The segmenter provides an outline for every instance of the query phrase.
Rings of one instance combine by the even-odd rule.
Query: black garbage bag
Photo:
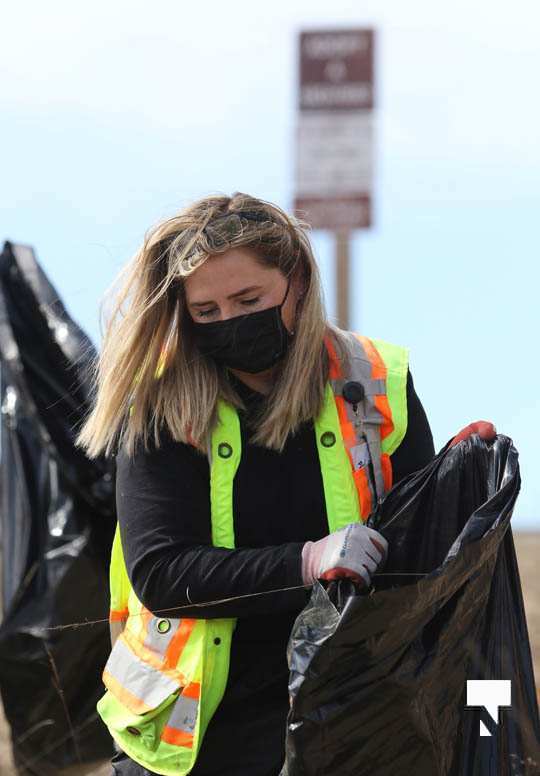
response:
[[[109,460],[89,460],[73,441],[90,404],[89,366],[96,353],[92,344],[67,313],[53,286],[49,283],[29,247],[6,243],[0,258],[0,401],[1,405],[0,508],[3,619],[0,628],[0,691],[12,738],[14,760],[19,773],[41,775],[56,774],[62,766],[109,756],[115,748],[94,707],[102,693],[101,672],[110,651],[108,623],[49,631],[55,626],[108,618],[108,565],[115,523],[114,502],[114,473]]]
[[[390,548],[387,561],[364,594],[344,579],[325,588],[316,582],[310,601],[295,621],[288,648],[291,706],[288,718],[286,758],[281,776],[500,776],[540,774],[540,728],[530,648],[510,520],[520,486],[518,455],[511,439],[500,434],[491,445],[475,435],[455,446],[446,445],[427,467],[397,482],[367,522],[386,537]],[[501,685],[480,684],[480,697],[467,697],[467,680],[511,680],[511,706],[500,706],[494,720],[483,706]]]

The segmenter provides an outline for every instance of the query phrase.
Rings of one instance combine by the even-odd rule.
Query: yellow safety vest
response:
[[[103,673],[103,680],[107,690],[97,705],[97,710],[121,749],[142,766],[160,774],[182,776],[193,768],[207,727],[223,696],[227,682],[231,641],[236,620],[232,618],[197,619],[189,618],[163,618],[145,608],[135,595],[127,574],[117,525],[110,565],[111,606],[110,621],[126,625],[115,642]],[[339,362],[330,337],[324,337],[331,365],[323,407],[314,423],[330,533],[356,520],[366,521],[371,511],[392,485],[391,455],[403,439],[407,425],[406,387],[409,349],[347,331],[353,354],[346,368]],[[219,398],[218,405],[218,423],[212,433],[209,450],[212,541],[214,546],[234,548],[233,480],[241,458],[241,439],[239,419],[235,408]],[[362,384],[364,396],[355,405],[343,397],[344,385],[351,381]]]

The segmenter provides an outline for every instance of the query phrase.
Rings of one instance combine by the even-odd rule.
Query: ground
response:
[[[513,532],[524,599],[529,635],[533,656],[535,670],[536,684],[540,692],[540,577],[537,572],[540,555],[540,532]],[[0,705],[0,776],[15,776],[10,754],[9,733]],[[111,768],[107,762],[89,763],[63,770],[58,776],[110,776]]]

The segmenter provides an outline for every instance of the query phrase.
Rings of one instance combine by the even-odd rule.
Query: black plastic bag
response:
[[[288,648],[291,705],[288,721],[284,776],[500,776],[540,774],[540,728],[531,655],[510,520],[520,485],[518,454],[509,438],[501,435],[491,444],[474,435],[452,448],[447,444],[428,466],[397,483],[367,522],[388,539],[389,557],[368,591],[360,594],[345,579],[326,588],[316,582],[310,601],[295,622]],[[511,680],[511,706],[498,708],[498,726],[483,707],[467,705],[467,680]]]
[[[110,651],[108,623],[50,631],[53,626],[108,618],[108,565],[115,523],[114,502],[114,472],[108,459],[89,460],[82,450],[74,447],[74,437],[90,404],[89,364],[96,354],[93,345],[67,313],[56,292],[43,273],[29,247],[6,243],[0,258],[0,316],[1,486],[2,600],[3,620],[0,629],[0,692],[12,734],[14,761],[20,774],[57,774],[60,767],[111,755],[115,748],[94,707],[102,694],[101,671]]]

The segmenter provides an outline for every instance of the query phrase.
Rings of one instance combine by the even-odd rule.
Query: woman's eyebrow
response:
[[[252,286],[246,287],[228,296],[227,299],[231,299],[242,295],[248,292],[262,289],[262,286]],[[191,302],[191,306],[196,307],[202,306],[214,303],[214,300],[210,300],[208,301]]]

